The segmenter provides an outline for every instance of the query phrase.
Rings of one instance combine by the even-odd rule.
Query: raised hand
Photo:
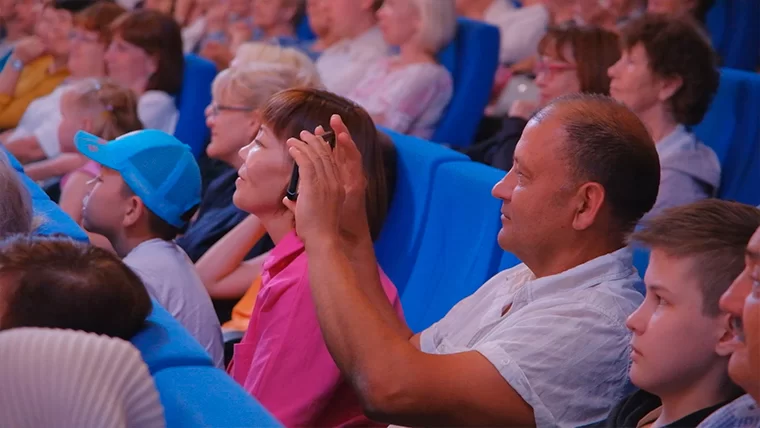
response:
[[[47,49],[41,39],[35,36],[29,36],[18,42],[13,51],[13,56],[18,59],[24,64],[27,64],[43,55]]]

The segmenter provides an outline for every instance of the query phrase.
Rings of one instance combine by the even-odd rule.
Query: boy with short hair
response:
[[[647,293],[644,302],[628,319],[627,325],[633,331],[630,376],[632,383],[641,389],[621,402],[611,413],[606,422],[606,427],[695,426],[717,409],[739,396],[743,392],[729,379],[728,364],[733,348],[733,333],[730,323],[730,315],[719,308],[719,299],[743,269],[745,248],[754,232],[760,225],[760,210],[747,205],[714,199],[709,199],[668,210],[644,223],[644,227],[631,235],[630,241],[651,250],[650,261],[645,277]]]
[[[221,329],[210,298],[192,263],[182,249],[172,241],[186,224],[197,208],[201,194],[201,177],[199,168],[188,147],[172,136],[156,129],[128,133],[108,143],[80,130],[75,137],[76,148],[83,154],[101,165],[101,173],[96,177],[94,186],[85,199],[83,210],[83,225],[88,231],[106,236],[116,252],[142,279],[151,295],[175,317],[204,347],[218,367],[223,366],[223,350]]]

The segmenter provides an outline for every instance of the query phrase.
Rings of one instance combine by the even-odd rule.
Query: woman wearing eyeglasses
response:
[[[496,135],[465,150],[472,159],[507,171],[511,169],[514,150],[529,119],[536,111],[558,97],[574,93],[592,93],[608,95],[610,82],[606,70],[620,58],[620,51],[617,34],[600,28],[571,26],[563,28],[551,28],[540,42],[535,70],[535,83],[539,90],[540,96],[538,102],[519,100],[513,103],[500,131]]]
[[[197,218],[193,220],[184,235],[177,239],[178,245],[182,247],[196,264],[199,273],[212,298],[237,301],[249,288],[258,275],[262,260],[251,259],[264,253],[274,246],[257,219],[235,207],[232,200],[238,170],[244,163],[237,152],[250,143],[258,132],[261,124],[260,109],[268,98],[278,92],[294,87],[320,87],[321,83],[315,68],[296,68],[292,66],[294,56],[306,56],[295,49],[262,45],[262,54],[255,63],[242,63],[224,71],[217,76],[212,86],[212,103],[206,110],[207,124],[211,131],[211,141],[206,150],[208,156],[227,166],[210,184],[199,207]]]

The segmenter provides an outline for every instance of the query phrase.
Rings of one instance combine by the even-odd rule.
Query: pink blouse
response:
[[[364,415],[361,405],[350,384],[344,381],[323,340],[309,286],[308,262],[302,241],[291,231],[273,250],[263,267],[262,282],[245,336],[235,347],[233,360],[228,369],[231,376],[256,398],[285,426],[364,426],[373,424]],[[401,319],[403,314],[395,286],[381,270],[381,282],[387,296]]]
[[[393,68],[394,58],[382,58],[369,67],[366,75],[347,97],[364,107],[378,124],[398,132],[428,139],[432,136],[443,112],[450,102],[453,92],[453,80],[447,69],[439,64],[429,63],[419,63]]]

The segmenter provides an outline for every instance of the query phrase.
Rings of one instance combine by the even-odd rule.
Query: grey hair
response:
[[[33,213],[31,197],[29,192],[22,182],[16,170],[11,166],[8,158],[4,152],[0,150],[0,240],[15,234],[28,234],[32,232],[33,228]]]

